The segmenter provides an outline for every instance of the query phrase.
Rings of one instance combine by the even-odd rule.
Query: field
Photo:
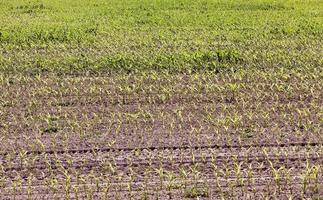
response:
[[[323,199],[323,0],[252,0],[248,1],[238,0],[73,0],[61,1],[39,0],[0,0],[0,199],[177,199]]]

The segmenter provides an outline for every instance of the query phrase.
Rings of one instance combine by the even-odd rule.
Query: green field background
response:
[[[150,70],[158,70],[177,73],[182,72],[208,71],[215,72],[231,72],[239,70],[259,69],[263,70],[280,68],[293,69],[322,69],[323,0],[293,1],[253,0],[249,1],[207,0],[198,1],[194,0],[95,0],[89,1],[83,0],[53,1],[47,0],[37,1],[33,0],[29,1],[17,0],[8,1],[0,0],[0,71],[4,73],[11,72],[61,72],[65,73],[88,72],[98,73],[119,71],[132,72]]]

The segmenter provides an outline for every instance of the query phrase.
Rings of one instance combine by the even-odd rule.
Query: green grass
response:
[[[293,1],[253,0],[249,1],[205,0],[201,1],[185,0],[108,0],[97,0],[93,1],[77,0],[60,1],[38,0],[25,1],[19,0],[8,1],[0,0],[0,72],[57,72],[62,73],[91,72],[95,73],[120,71],[131,72],[137,71],[156,70],[175,72],[192,72],[199,71],[226,72],[230,73],[251,68],[263,70],[281,68],[317,68],[322,66],[323,16],[323,0]]]

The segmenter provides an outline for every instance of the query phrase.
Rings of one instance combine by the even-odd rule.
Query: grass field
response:
[[[0,199],[251,199],[323,199],[323,0],[296,0],[292,1],[272,0],[196,0],[69,0],[65,1],[33,0],[0,0]]]

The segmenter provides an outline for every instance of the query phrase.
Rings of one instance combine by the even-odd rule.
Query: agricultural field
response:
[[[306,199],[323,200],[323,1],[319,0],[150,0],[68,0],[64,1],[42,0],[0,0],[0,200],[19,199],[154,199],[158,200],[175,199]]]

